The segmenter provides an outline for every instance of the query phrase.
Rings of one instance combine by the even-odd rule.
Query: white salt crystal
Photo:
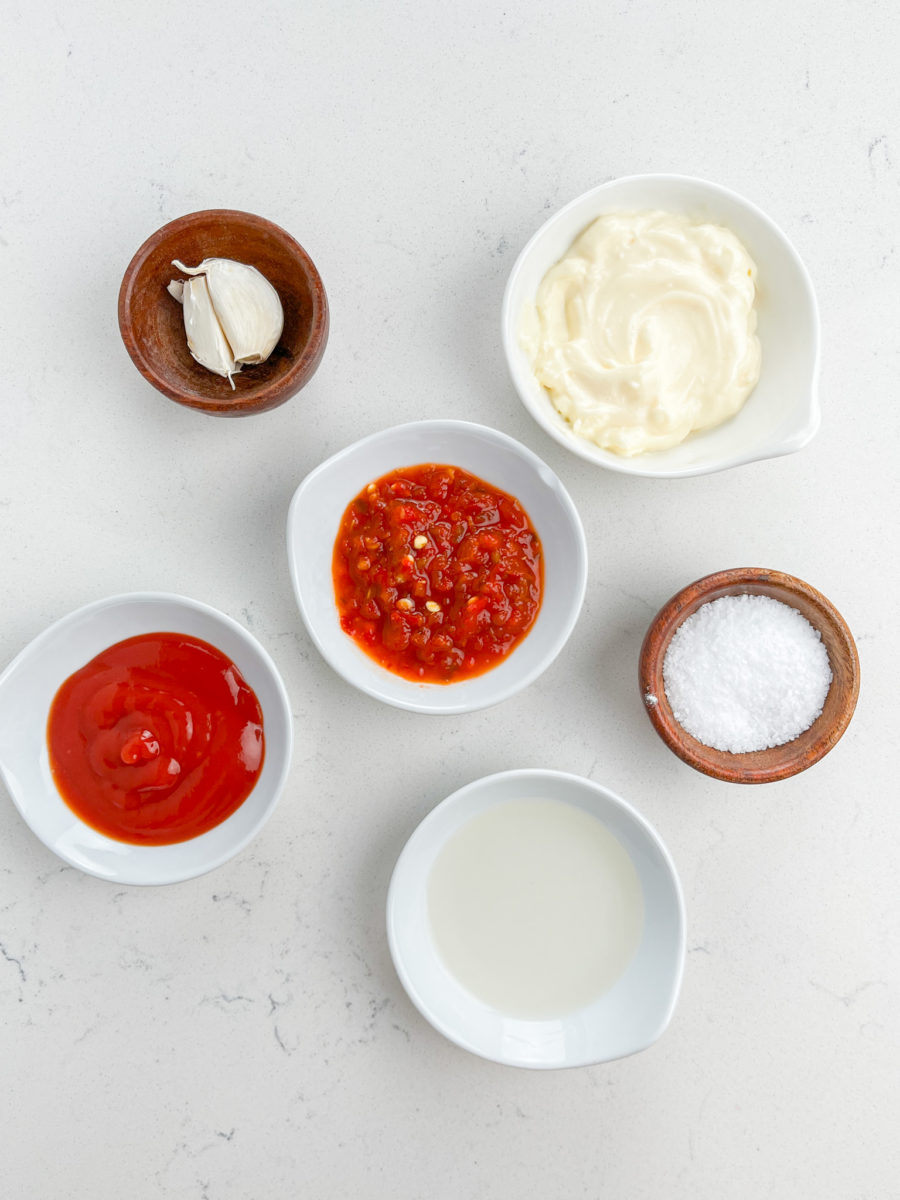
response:
[[[744,594],[725,597],[706,603],[682,623],[671,640],[662,666],[665,690],[675,718],[688,733],[707,746],[734,753],[760,750],[789,742],[811,726],[822,711],[832,678],[827,652],[819,633],[796,609],[766,596]]]

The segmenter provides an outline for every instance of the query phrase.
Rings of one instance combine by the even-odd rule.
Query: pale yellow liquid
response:
[[[569,803],[541,798],[506,801],[471,819],[449,840],[436,859],[428,881],[428,912],[436,948],[448,969],[464,987],[487,1004],[514,1018],[543,1019],[564,1015],[588,1005],[612,986],[633,958],[641,939],[644,917],[643,895],[637,871],[625,848],[599,819]]]

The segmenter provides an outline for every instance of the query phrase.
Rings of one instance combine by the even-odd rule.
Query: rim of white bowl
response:
[[[704,178],[674,173],[648,173],[619,176],[576,196],[550,216],[531,236],[516,258],[507,281],[501,307],[501,340],[511,380],[522,404],[546,433],[562,446],[582,459],[615,472],[649,478],[686,478],[715,473],[750,463],[795,453],[807,445],[817,433],[821,423],[821,411],[818,392],[821,351],[821,323],[817,298],[810,274],[801,256],[780,226],[757,205],[732,189]],[[712,465],[696,465],[674,469],[655,469],[638,461],[643,457],[648,464],[653,454],[628,458],[617,456],[554,424],[545,406],[535,402],[527,387],[520,380],[521,368],[516,356],[518,347],[513,330],[514,315],[511,311],[511,297],[516,280],[533,248],[548,230],[584,201],[616,186],[636,182],[678,183],[698,186],[742,205],[774,232],[797,269],[807,295],[813,320],[813,362],[807,419],[790,434],[777,442],[761,446],[747,454],[735,454]]]
[[[296,489],[289,506],[287,522],[287,549],[290,575],[296,602],[306,630],[323,659],[345,681],[373,698],[403,710],[434,716],[448,716],[483,710],[503,702],[531,685],[556,659],[568,641],[580,615],[586,592],[588,565],[587,540],[577,507],[557,474],[535,453],[512,437],[492,427],[457,419],[436,418],[409,422],[373,433],[341,449],[310,471]],[[429,428],[476,432],[512,449],[548,482],[565,511],[575,533],[578,550],[574,573],[573,602],[566,621],[561,624],[547,652],[531,670],[484,701],[449,703],[437,707],[432,703],[403,698],[357,677],[331,654],[325,641],[321,638],[305,604],[296,566],[292,533],[296,511],[301,507],[307,486],[339,462],[371,445],[406,431]],[[423,684],[423,695],[449,697],[452,685]],[[385,667],[379,670],[386,681],[395,678]]]
[[[30,822],[27,809],[20,804],[16,789],[12,787],[4,764],[0,762],[0,775],[20,816],[33,835],[49,850],[68,864],[88,875],[119,886],[153,887],[184,882],[207,874],[241,853],[259,833],[276,807],[284,790],[293,755],[293,717],[288,693],[273,658],[251,632],[227,614],[204,602],[176,593],[156,591],[139,591],[117,594],[90,602],[58,618],[28,642],[7,665],[0,675],[0,689],[19,664],[63,627],[90,613],[127,602],[140,603],[172,603],[198,611],[224,624],[255,650],[270,675],[283,711],[287,733],[284,760],[278,773],[271,798],[245,836],[226,851],[195,869],[166,874],[164,878],[153,880],[128,880],[112,878],[76,860],[59,847],[50,843]],[[155,846],[133,846],[134,850],[159,851],[162,859],[170,845]],[[97,833],[72,810],[73,820],[92,833]],[[120,846],[131,847],[132,843],[116,842]]]
[[[617,1061],[647,1049],[661,1037],[670,1023],[679,999],[685,968],[687,940],[686,909],[681,881],[673,859],[664,841],[649,820],[629,802],[606,786],[574,773],[545,768],[516,768],[481,777],[461,787],[436,804],[416,826],[404,844],[393,870],[388,889],[385,913],[388,944],[395,970],[407,996],[420,1014],[437,1032],[462,1049],[500,1065],[533,1070],[565,1070]],[[417,853],[421,830],[438,819],[438,814],[473,791],[494,785],[502,780],[527,778],[536,779],[565,780],[601,796],[623,811],[657,849],[665,865],[675,896],[679,921],[678,960],[669,1002],[650,1036],[611,1058],[588,1057],[563,1064],[517,1061],[487,1053],[434,1014],[421,997],[407,969],[398,944],[394,915],[398,905],[399,877],[407,861]]]

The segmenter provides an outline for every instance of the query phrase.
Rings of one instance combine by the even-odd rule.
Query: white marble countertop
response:
[[[10,1200],[228,1200],[299,1196],[507,1200],[565,1197],[891,1200],[900,1196],[900,911],[895,696],[900,337],[898,9],[890,3],[573,3],[236,4],[10,3],[4,5],[0,327],[4,360],[0,433],[1,666],[56,617],[101,596],[137,589],[181,591],[223,609],[250,628],[279,662],[294,706],[297,745],[289,785],[273,818],[245,853],[209,876],[166,889],[119,889],[64,866],[31,835],[0,788],[0,1016],[2,1195]],[[604,179],[667,170],[715,179],[754,200],[787,231],[813,274],[823,316],[822,431],[801,454],[688,481],[650,481],[607,473],[565,453],[522,410],[505,372],[498,333],[501,292],[518,248],[554,208]],[[581,772],[626,796],[654,823],[676,858],[686,892],[690,954],[674,1023],[649,1052],[609,1065],[554,1074],[500,1068],[455,1049],[421,1020],[398,984],[387,953],[382,911],[392,863],[416,823],[444,795],[481,774],[522,765]],[[350,689],[324,664],[300,625],[283,551],[286,503],[307,470],[359,436],[403,420],[442,414],[494,424],[535,449],[563,478],[584,517],[592,563],[586,605],[573,637],[553,667],[526,692],[487,713],[435,720],[391,709]],[[700,777],[669,754],[641,711],[635,660],[649,618],[678,587],[711,570],[742,565],[772,566],[806,578],[834,601],[856,633],[864,676],[857,716],[841,743],[816,768],[786,783],[745,790]],[[332,307],[331,343],[314,381],[290,404],[253,420],[217,421],[170,404],[139,377],[118,338],[116,292],[131,253],[161,223],[189,211],[224,205],[258,212],[292,231],[320,266]]]

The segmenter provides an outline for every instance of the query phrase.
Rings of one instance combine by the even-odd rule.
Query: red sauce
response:
[[[342,628],[382,666],[410,680],[446,683],[477,675],[497,665],[531,628],[540,607],[543,579],[541,545],[526,513],[515,498],[457,467],[425,463],[395,471],[370,484],[349,504],[340,525],[333,556],[334,587]]]
[[[56,694],[48,717],[47,736],[51,772],[62,798],[81,820],[111,838],[134,844],[159,845],[182,842],[213,829],[235,811],[248,796],[262,768],[264,753],[263,719],[260,704],[234,664],[214,646],[187,635],[162,632],[133,637],[110,646],[67,679]]]

